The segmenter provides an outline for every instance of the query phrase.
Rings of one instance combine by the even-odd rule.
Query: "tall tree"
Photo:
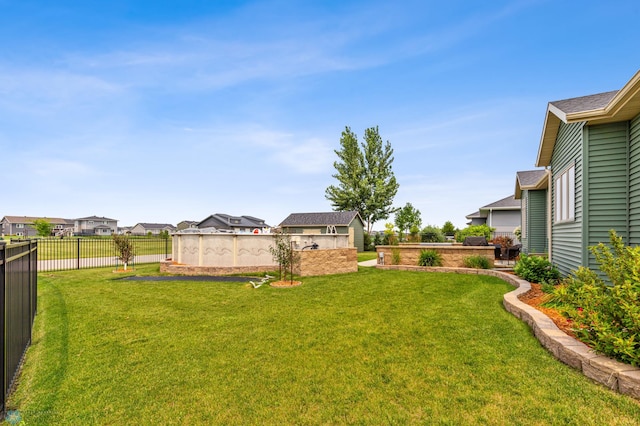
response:
[[[367,232],[371,232],[372,225],[377,221],[385,219],[394,211],[392,204],[399,186],[396,180],[392,169],[393,157],[393,150],[388,140],[384,145],[377,126],[365,130],[365,141],[360,145],[356,136],[347,125],[342,133],[340,141],[341,150],[334,150],[340,160],[334,162],[334,167],[338,173],[331,175],[339,181],[337,186],[331,185],[326,189],[325,196],[331,202],[334,209],[338,211],[354,210],[358,212],[367,225]]]
[[[420,211],[414,208],[411,203],[407,203],[404,207],[397,211],[395,217],[395,224],[399,231],[400,238],[402,241],[402,236],[405,230],[408,230],[414,227],[420,228],[421,224],[421,215]]]

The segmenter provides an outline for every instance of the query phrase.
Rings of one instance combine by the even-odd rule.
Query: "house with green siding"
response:
[[[514,198],[521,201],[521,233],[520,242],[522,245],[521,251],[528,254],[548,254],[548,238],[549,232],[547,219],[549,206],[548,199],[548,193],[549,171],[544,169],[539,170],[521,171],[517,172]]]
[[[597,268],[596,262],[587,248],[601,242],[609,242],[609,229],[613,229],[630,245],[640,244],[640,71],[619,90],[548,103],[536,164],[537,167],[545,167],[548,171],[547,217],[549,233],[548,250],[551,261],[556,264],[562,273],[566,274],[582,265]]]
[[[350,246],[357,248],[358,252],[364,251],[364,223],[358,212],[354,211],[336,211],[332,212],[300,213],[291,213],[279,226],[284,232],[294,234],[348,234]]]

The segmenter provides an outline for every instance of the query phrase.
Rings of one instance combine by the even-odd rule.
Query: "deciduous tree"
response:
[[[420,211],[414,208],[411,203],[407,203],[404,207],[397,211],[395,217],[395,224],[399,232],[400,240],[404,239],[403,238],[403,233],[413,227],[420,228],[421,224],[421,216]]]
[[[377,126],[365,130],[364,142],[359,145],[357,135],[347,126],[342,133],[340,141],[341,150],[334,150],[340,160],[333,162],[337,173],[332,176],[338,180],[338,184],[329,186],[325,192],[325,196],[332,204],[333,210],[342,211],[354,210],[358,212],[367,225],[367,232],[371,232],[372,225],[377,221],[385,219],[396,210],[391,207],[399,186],[392,169],[393,158],[393,150],[388,140],[384,145]]]
[[[49,220],[45,219],[35,219],[33,222],[32,227],[36,230],[36,234],[41,237],[50,237],[54,226]]]

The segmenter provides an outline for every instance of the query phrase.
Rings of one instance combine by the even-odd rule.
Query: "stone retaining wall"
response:
[[[304,250],[299,252],[300,256],[300,264],[298,269],[293,271],[300,276],[313,276],[343,273],[358,272],[357,251],[356,247],[351,248],[333,249],[324,250],[320,249],[314,250]]]
[[[519,288],[503,295],[503,304],[505,309],[529,325],[542,346],[551,352],[557,359],[574,368],[579,370],[586,376],[618,392],[640,400],[640,368],[625,364],[596,353],[583,343],[568,335],[559,329],[551,319],[541,312],[518,299],[518,296],[530,290],[530,283],[513,275],[498,271],[462,268],[443,268],[400,266],[385,266],[377,265],[378,268],[398,270],[418,270],[436,272],[445,272],[496,276]]]
[[[383,246],[376,246],[377,257],[380,264],[380,253],[383,253],[385,265],[391,265],[393,261],[393,254],[396,250],[400,256],[400,261],[399,265],[413,266],[418,265],[421,250],[436,250],[442,257],[443,263],[442,267],[464,267],[464,258],[472,256],[481,256],[487,258],[492,268],[494,264],[495,254],[494,246],[473,246],[451,245],[431,245],[409,244],[401,244],[403,245]]]

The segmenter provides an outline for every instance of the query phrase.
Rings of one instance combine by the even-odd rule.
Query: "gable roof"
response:
[[[484,210],[521,210],[521,202],[515,199],[514,195],[509,196],[504,198],[487,205],[480,208],[480,213]]]
[[[519,171],[516,174],[515,194],[514,195],[515,199],[521,199],[522,190],[540,190],[548,187],[548,169],[539,169],[541,170]]]
[[[351,224],[353,220],[357,218],[364,224],[360,216],[357,211],[336,211],[332,212],[300,213],[292,213],[278,226],[285,227],[324,226],[334,225],[337,226],[347,226]]]
[[[138,223],[138,224],[134,226],[134,227],[139,225],[145,229],[164,229],[168,228],[172,229],[176,228],[174,226],[170,224],[154,223]]]
[[[269,227],[264,220],[251,216],[236,216],[220,213],[216,213],[197,223],[198,228],[206,222],[209,222],[206,227],[213,227],[221,229],[246,228],[260,228]]]
[[[2,219],[8,223],[17,223],[32,224],[36,220],[40,219],[44,219],[55,225],[58,224],[69,225],[69,220],[61,218],[36,217],[19,216],[6,216]],[[70,223],[73,225],[73,222]]]
[[[95,216],[92,216],[80,218],[74,219],[77,220],[92,220],[111,221],[116,221],[118,220],[104,217],[100,217],[93,215]]]
[[[590,125],[595,124],[602,124],[629,120],[640,113],[640,71],[638,71],[620,90],[550,102],[548,104],[536,162],[536,166],[549,166],[551,157],[561,122],[565,124],[583,122]]]

